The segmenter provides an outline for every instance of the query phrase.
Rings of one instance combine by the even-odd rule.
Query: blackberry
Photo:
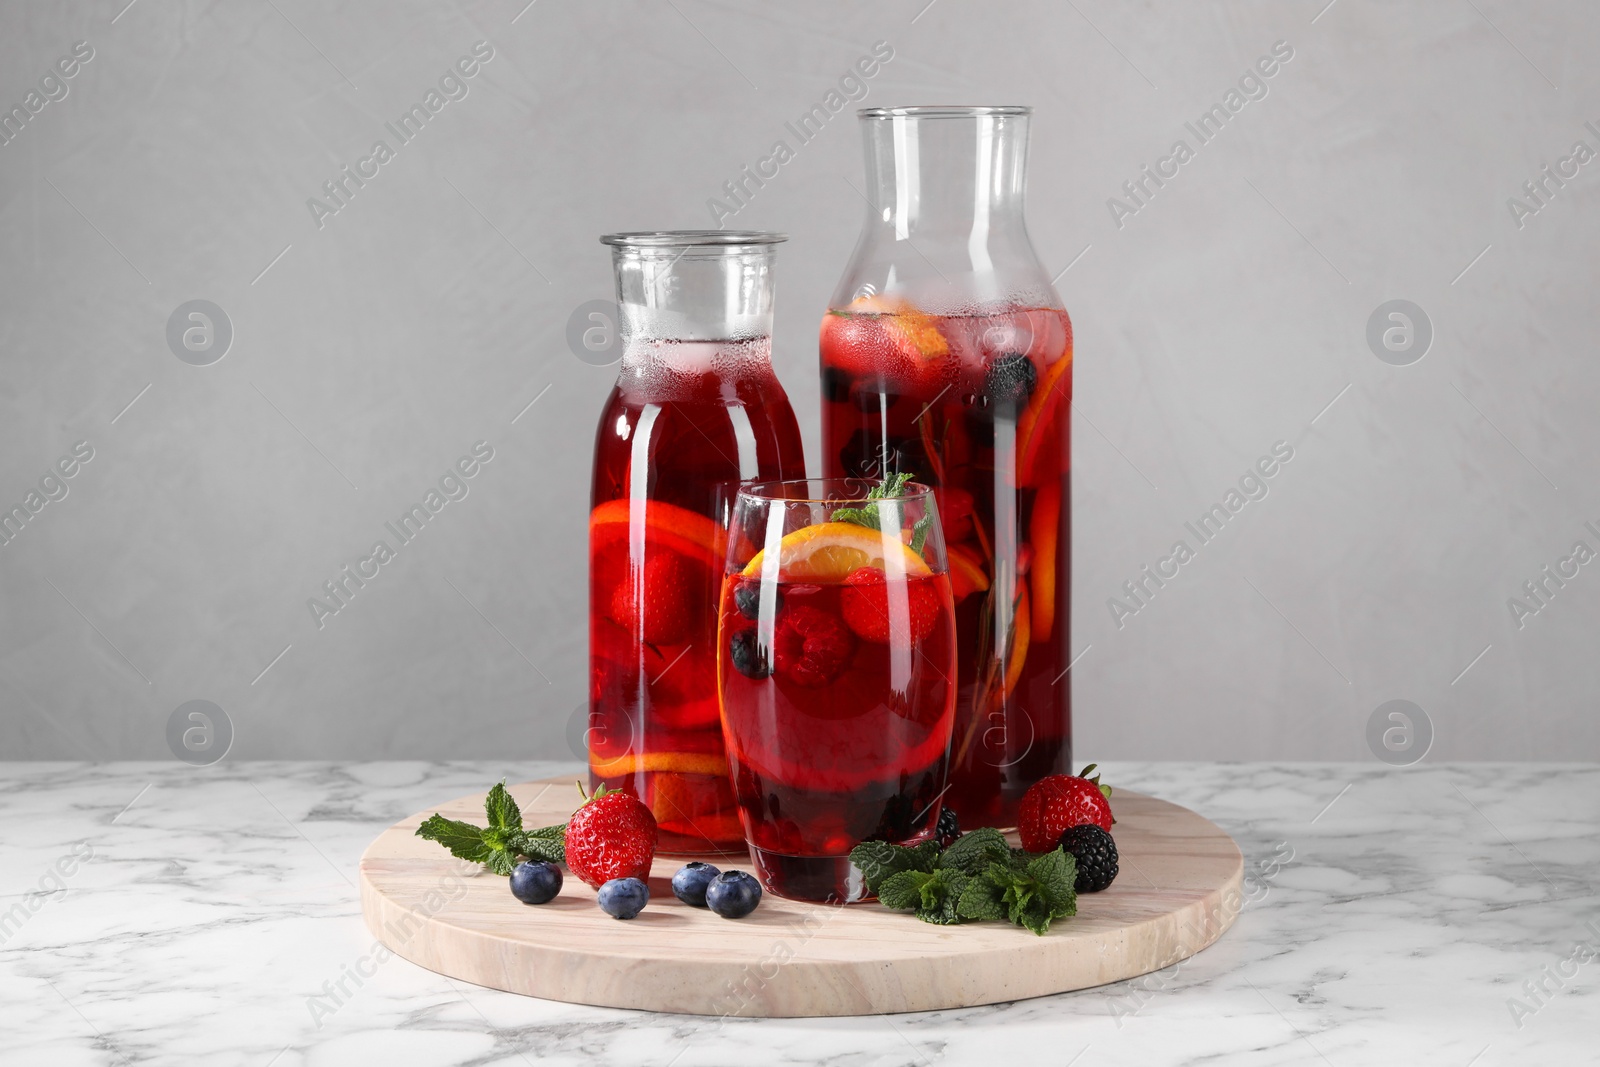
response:
[[[730,638],[730,659],[735,668],[743,675],[753,680],[763,680],[771,674],[771,665],[757,644],[755,628],[749,628],[737,631]]]
[[[944,808],[939,815],[936,826],[936,834],[941,848],[949,848],[961,835],[958,817],[954,810],[949,808]]]
[[[1012,352],[1000,355],[987,368],[985,380],[985,394],[1000,411],[1016,412],[1025,407],[1037,384],[1037,370],[1033,362],[1025,354]]]
[[[1074,857],[1077,867],[1075,886],[1077,892],[1098,892],[1110,886],[1118,874],[1118,853],[1114,840],[1108,832],[1095,824],[1084,824],[1069,828],[1060,835],[1059,843],[1063,850]]]
[[[824,366],[821,372],[821,388],[823,397],[826,401],[837,402],[843,402],[849,399],[852,382],[851,376],[846,372],[833,367]]]

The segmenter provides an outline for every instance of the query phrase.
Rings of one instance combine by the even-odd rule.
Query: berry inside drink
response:
[[[936,488],[955,602],[959,684],[948,803],[965,826],[1014,825],[1018,800],[1029,784],[1049,774],[1070,770],[1069,640],[1071,325],[1065,310],[1011,305],[957,314],[929,314],[902,300],[868,295],[825,314],[820,334],[824,460],[829,475],[879,478],[902,471]]]
[[[865,892],[847,859],[850,849],[867,839],[914,845],[932,835],[938,817],[954,714],[954,612],[948,575],[936,573],[892,534],[836,521],[804,527],[783,539],[784,570],[763,576],[760,557],[726,577],[721,600],[719,674],[728,754],[750,853],[764,883],[778,894],[804,900],[842,902],[862,899]],[[906,554],[904,561],[872,561],[886,543]]]
[[[619,380],[601,416],[597,437],[590,529],[590,716],[588,736],[591,784],[624,789],[643,799],[657,819],[662,852],[705,854],[744,848],[723,746],[716,687],[716,600],[724,564],[725,537],[717,520],[726,505],[726,482],[753,477],[798,477],[804,472],[796,419],[770,365],[770,338],[737,341],[652,341],[630,347]]]

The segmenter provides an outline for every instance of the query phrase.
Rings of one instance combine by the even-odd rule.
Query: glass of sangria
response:
[[[967,826],[1014,826],[1017,803],[1029,785],[1048,774],[1071,771],[1070,687],[1070,467],[1073,334],[1070,319],[1025,230],[1023,204],[1029,109],[1022,107],[891,107],[859,111],[865,141],[869,206],[861,237],[821,323],[820,338],[824,474],[878,479],[909,470],[934,489],[946,541],[957,625],[959,695],[947,803]]]
[[[797,422],[771,364],[774,255],[784,235],[738,230],[608,234],[616,276],[622,356],[620,374],[600,417],[596,440],[590,523],[590,696],[588,740],[591,785],[630,790],[647,804],[657,818],[661,851],[691,855],[744,850],[724,751],[716,683],[717,601],[726,554],[724,526],[733,484],[742,479],[803,477],[804,464]]]
[[[784,897],[834,903],[864,899],[865,889],[847,854],[864,839],[914,845],[933,836],[940,810],[956,700],[954,606],[934,493],[904,476],[884,481],[800,480],[742,485],[733,506],[718,614],[717,669],[723,732],[740,816],[753,864],[766,887]]]

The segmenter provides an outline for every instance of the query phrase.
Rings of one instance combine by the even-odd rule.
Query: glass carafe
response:
[[[1014,825],[1017,802],[1030,784],[1048,774],[1071,770],[1069,684],[1071,323],[1024,227],[1023,204],[1029,109],[1021,107],[898,107],[861,110],[869,204],[864,229],[822,323],[820,335],[824,469],[831,476],[876,477],[902,471],[936,487],[956,601],[959,692],[947,803],[966,826]]]
[[[590,782],[635,792],[652,810],[659,824],[661,851],[695,854],[745,849],[722,740],[715,673],[716,599],[725,557],[724,519],[737,480],[803,478],[804,464],[797,422],[771,365],[774,257],[781,234],[729,230],[611,234],[601,240],[612,248],[623,353],[619,378],[602,413],[596,436],[590,527]]]

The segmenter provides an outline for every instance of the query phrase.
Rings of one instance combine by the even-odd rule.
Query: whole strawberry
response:
[[[611,879],[632,878],[647,880],[658,838],[657,822],[650,810],[633,794],[600,786],[570,818],[565,835],[565,862],[574,875],[592,888],[598,888]]]
[[[1109,802],[1112,788],[1099,784],[1099,775],[1089,778],[1096,765],[1090,764],[1078,775],[1051,775],[1037,782],[1026,791],[1019,806],[1018,827],[1023,848],[1030,852],[1047,852],[1056,848],[1062,832],[1074,826],[1093,824],[1109,832],[1114,821]]]
[[[632,577],[626,577],[614,588],[610,606],[611,618],[645,642],[658,645],[679,643],[684,637],[691,619],[695,618],[706,580],[704,571],[678,554],[670,551],[659,551],[650,555],[636,584]]]

